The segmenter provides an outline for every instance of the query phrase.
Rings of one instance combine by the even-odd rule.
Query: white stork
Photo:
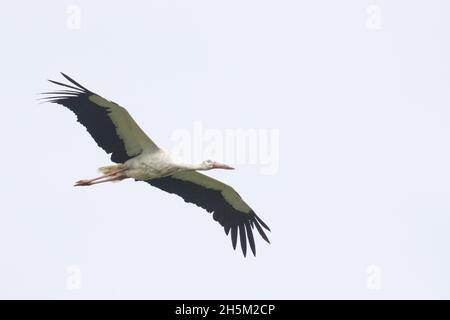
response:
[[[195,204],[213,214],[213,218],[222,225],[226,234],[231,233],[232,245],[236,248],[238,232],[243,253],[246,257],[247,245],[247,238],[254,256],[256,252],[253,230],[255,226],[263,239],[270,243],[263,229],[270,231],[269,227],[261,220],[233,188],[217,180],[198,172],[213,169],[234,169],[227,165],[208,160],[198,164],[187,164],[180,161],[168,152],[161,149],[146,135],[129,114],[125,108],[96,94],[82,86],[68,76],[61,73],[72,85],[50,80],[49,81],[68,89],[42,93],[50,95],[43,98],[50,102],[59,104],[71,110],[101,148],[111,155],[111,160],[118,164],[99,168],[103,175],[96,178],[77,181],[75,186],[87,186],[110,181],[119,181],[130,177],[138,181],[144,181],[153,186],[170,193],[175,193],[186,201]]]

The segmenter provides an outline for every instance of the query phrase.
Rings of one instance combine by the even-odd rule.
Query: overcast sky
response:
[[[112,2],[108,1],[11,1],[0,10],[2,114],[0,130],[2,149],[2,172],[0,212],[0,298],[237,298],[450,298],[450,217],[450,61],[448,1],[331,1],[159,1]],[[257,236],[257,256],[244,258],[206,211],[143,183],[128,181],[74,189],[73,182],[97,175],[97,167],[110,164],[109,158],[95,143],[71,112],[57,105],[37,103],[37,93],[57,88],[45,79],[62,80],[61,70],[89,89],[126,107],[150,137],[162,147],[170,150],[180,148],[180,135],[192,144],[192,154],[202,154],[214,139],[216,160],[235,165],[237,170],[208,173],[232,185],[272,229],[270,246]],[[239,160],[239,147],[223,147],[227,134],[241,131],[257,133],[257,138],[243,149],[251,154]]]

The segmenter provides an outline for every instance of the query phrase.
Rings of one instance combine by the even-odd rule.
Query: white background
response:
[[[16,1],[3,4],[0,13],[0,67],[1,107],[0,298],[10,298],[450,298],[449,252],[450,168],[450,63],[448,1],[238,1],[139,1],[115,3],[108,1]],[[276,175],[261,175],[259,165],[239,165],[236,170],[210,173],[235,187],[272,229],[270,246],[258,237],[256,259],[232,250],[230,239],[205,211],[148,185],[131,181],[75,189],[72,182],[97,175],[96,168],[110,161],[68,110],[54,104],[37,104],[38,92],[56,89],[47,79],[63,80],[58,71],[65,72],[90,89],[126,107],[159,146],[172,148],[171,134],[178,128],[191,129],[197,119],[206,127],[221,130],[231,128],[280,129],[280,166]],[[75,3],[81,10],[80,30],[68,28],[66,8]],[[370,5],[379,6],[381,20],[371,28]],[[81,272],[81,282],[73,286],[70,265]]]

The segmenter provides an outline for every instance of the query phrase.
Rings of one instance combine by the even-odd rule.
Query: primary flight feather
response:
[[[167,192],[176,194],[181,197],[187,202],[195,204],[211,213],[214,219],[222,225],[226,234],[230,234],[234,250],[239,237],[242,251],[245,257],[247,250],[247,241],[254,255],[256,255],[256,250],[253,232],[255,228],[265,241],[270,242],[263,229],[270,231],[269,227],[261,220],[233,188],[215,179],[197,172],[214,169],[234,169],[229,166],[215,161],[207,160],[197,164],[189,164],[181,162],[168,152],[158,147],[144,132],[125,109],[117,104],[102,97],[87,89],[68,76],[61,73],[71,84],[48,80],[53,83],[63,87],[63,90],[42,93],[47,95],[44,99],[50,102],[59,104],[71,110],[100,147],[107,153],[111,155],[111,160],[117,164],[98,168],[104,175],[91,179],[86,179],[76,182],[75,186],[87,186],[110,181],[118,181],[129,178],[133,178],[137,181],[144,181],[151,185]]]

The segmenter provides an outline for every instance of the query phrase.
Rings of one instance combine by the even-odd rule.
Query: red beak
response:
[[[213,168],[217,169],[221,169],[234,170],[234,168],[225,164],[220,163],[218,162],[214,162],[213,164]]]

